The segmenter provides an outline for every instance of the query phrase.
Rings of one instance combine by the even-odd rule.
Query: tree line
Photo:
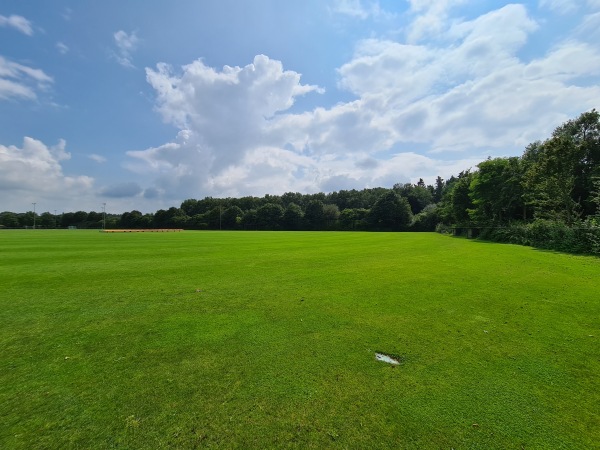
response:
[[[38,226],[48,228],[74,226],[81,228],[101,228],[106,220],[106,228],[165,228],[243,230],[322,230],[407,231],[473,230],[488,239],[573,251],[600,253],[600,117],[595,109],[557,127],[549,138],[529,144],[521,156],[489,159],[446,180],[438,176],[433,185],[426,185],[421,178],[418,183],[395,184],[392,188],[374,188],[358,190],[342,190],[330,193],[305,194],[289,192],[282,195],[267,195],[260,197],[186,199],[178,206],[145,215],[136,210],[117,215],[78,211],[57,216],[46,212],[38,217]],[[33,213],[18,214],[5,212],[0,214],[0,226],[14,228],[32,225]]]

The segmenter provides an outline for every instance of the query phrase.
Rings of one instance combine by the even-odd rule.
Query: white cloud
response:
[[[13,28],[26,35],[31,36],[33,35],[33,28],[31,22],[25,18],[21,16],[17,15],[12,15],[8,17],[0,15],[0,27],[9,27]]]
[[[53,81],[53,79],[41,70],[17,63],[0,56],[0,100],[12,98],[21,98],[33,100],[37,98],[36,91],[42,90],[46,90]]]
[[[0,189],[3,209],[18,211],[22,210],[23,206],[33,201],[45,202],[72,202],[73,193],[77,193],[77,198],[85,198],[86,194],[90,196],[94,180],[90,177],[81,175],[73,176],[64,174],[61,162],[70,158],[70,154],[65,150],[66,143],[63,139],[53,146],[46,146],[43,142],[25,136],[22,147],[0,145]]]
[[[135,67],[132,62],[132,54],[137,48],[140,42],[139,38],[137,36],[135,31],[128,35],[124,30],[116,31],[113,36],[115,43],[117,47],[117,51],[113,54],[118,63],[127,68],[133,68]]]
[[[69,52],[69,50],[70,50],[68,46],[62,42],[57,42],[56,45],[57,48],[60,53],[64,55],[65,54]]]
[[[363,20],[373,17],[378,17],[386,14],[380,6],[379,2],[375,0],[366,2],[363,0],[334,0],[330,10],[335,13]]]
[[[519,60],[518,52],[538,27],[521,5],[509,5],[469,21],[454,21],[444,34],[444,40],[453,42],[450,46],[432,44],[408,45],[390,41],[368,40],[358,45],[355,57],[340,69],[340,85],[360,96],[362,104],[369,106],[378,122],[397,143],[421,143],[438,152],[457,150],[515,148],[547,133],[565,117],[565,111],[573,115],[591,107],[600,90],[595,86],[577,85],[579,79],[599,75],[600,56],[597,47],[573,40],[562,43],[543,56],[529,63]],[[373,110],[378,101],[381,107]]]
[[[164,120],[180,130],[173,142],[145,150],[130,152],[127,167],[140,175],[150,174],[155,180],[153,193],[179,200],[207,195],[260,195],[294,191],[307,192],[392,185],[397,182],[416,181],[421,177],[432,183],[438,174],[445,178],[474,166],[487,157],[520,154],[528,143],[546,137],[559,123],[595,106],[600,94],[600,51],[597,45],[573,35],[525,61],[519,54],[540,26],[522,5],[507,5],[468,21],[450,17],[450,10],[462,1],[411,1],[415,19],[431,13],[444,18],[431,41],[422,35],[411,44],[373,38],[358,43],[354,56],[339,69],[339,87],[356,96],[352,101],[300,113],[289,112],[296,96],[320,91],[318,87],[300,84],[300,73],[284,70],[281,63],[259,54],[249,66],[215,69],[198,60],[176,72],[165,63],[146,70],[148,83],[156,90],[156,108]]]
[[[449,21],[448,19],[451,9],[462,4],[466,3],[466,0],[408,0],[410,4],[410,11],[415,14],[415,18],[408,28],[407,33],[408,42],[415,43],[427,38],[437,38],[448,27]]]
[[[96,154],[91,154],[87,157],[92,160],[98,163],[103,163],[107,161],[107,159],[103,156]]]
[[[540,7],[549,9],[557,13],[562,14],[568,14],[573,13],[577,11],[581,5],[581,0],[540,0],[539,3]],[[593,3],[594,0],[588,0],[588,3]]]

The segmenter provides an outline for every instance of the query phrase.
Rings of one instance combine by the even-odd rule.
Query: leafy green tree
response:
[[[464,225],[470,223],[469,210],[474,208],[470,195],[470,184],[474,175],[468,170],[460,173],[459,175],[453,183],[449,195],[449,208],[453,223],[459,225]]]
[[[347,208],[340,212],[339,220],[341,225],[344,230],[364,230],[367,226],[367,219],[369,214],[369,210],[362,208]]]
[[[0,214],[0,225],[1,225],[7,228],[16,228],[20,227],[19,219],[18,218],[17,214],[16,214],[12,212],[5,211]]]
[[[593,110],[579,116],[577,119],[568,121],[555,129],[551,137],[542,143],[534,143],[529,146],[523,156],[526,168],[524,182],[527,200],[535,209],[535,217],[540,218],[559,220],[571,225],[580,218],[594,214],[595,208],[593,200],[593,179],[600,175],[600,116],[597,111]]]
[[[197,214],[202,213],[199,210],[198,200],[194,199],[187,199],[182,202],[180,208],[184,211],[187,216],[193,216]]]
[[[42,228],[55,228],[55,219],[53,215],[49,212],[45,212],[40,215],[39,222],[39,226]]]
[[[519,157],[503,158],[488,159],[478,165],[479,170],[472,175],[470,186],[470,196],[474,207],[469,210],[470,219],[481,224],[504,223],[514,219],[521,218],[524,204],[523,198],[522,171]]]
[[[430,204],[423,209],[419,214],[413,216],[413,220],[410,226],[410,231],[423,232],[428,232],[435,231],[436,225],[440,222],[440,218],[438,212],[438,208],[436,204]]]
[[[268,203],[258,208],[257,213],[257,224],[260,229],[271,230],[276,230],[280,228],[282,219],[284,214],[284,209],[280,204],[274,203]]]
[[[340,211],[337,205],[333,204],[325,204],[323,207],[323,219],[324,223],[328,229],[334,228],[338,219],[340,215]]]
[[[369,214],[369,222],[372,227],[377,230],[388,231],[397,231],[405,229],[409,226],[412,220],[412,214],[410,206],[406,198],[398,196],[393,190],[388,190],[388,192],[382,195],[375,203]]]
[[[240,222],[243,215],[243,211],[237,206],[232,206],[223,211],[221,219],[221,224],[223,229],[234,229],[238,228]]]
[[[425,184],[421,178],[419,184],[413,185],[409,183],[403,185],[395,184],[393,189],[401,196],[406,198],[409,203],[413,214],[417,214],[422,211],[425,207],[433,202],[433,196],[430,190],[426,188]]]
[[[435,203],[439,203],[442,199],[443,194],[445,186],[444,180],[439,176],[436,179],[433,195],[433,202]]]
[[[130,212],[126,212],[122,214],[119,223],[119,227],[127,229],[132,229],[141,228],[141,220],[143,215],[140,211],[134,210]]]
[[[304,216],[303,212],[301,208],[297,203],[291,202],[287,206],[284,212],[282,222],[283,228],[287,230],[298,230],[302,229],[303,225]]]
[[[249,230],[256,230],[258,226],[258,217],[256,209],[250,209],[246,211],[243,216],[241,223],[244,229]]]
[[[172,207],[167,210],[159,210],[154,214],[153,221],[154,226],[158,228],[182,228],[187,227],[187,222],[189,218],[186,214],[183,209],[179,208]],[[139,223],[140,228],[141,227],[142,223]],[[141,220],[137,221],[140,222]]]
[[[307,223],[308,229],[316,230],[323,229],[324,223],[324,205],[323,201],[316,199],[309,201],[306,207],[304,216]]]
[[[283,204],[284,207],[286,208],[291,204],[293,203],[301,207],[304,203],[304,197],[301,193],[295,192],[286,192],[281,196],[281,200]]]

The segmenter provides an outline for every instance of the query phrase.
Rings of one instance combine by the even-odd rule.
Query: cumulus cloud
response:
[[[41,91],[46,90],[53,81],[53,79],[41,70],[20,64],[0,56],[0,100],[12,98],[19,99],[19,98],[33,100],[37,98],[36,91]]]
[[[386,14],[382,9],[378,1],[350,0],[334,0],[330,10],[335,13],[362,20],[374,17],[378,17]]]
[[[539,3],[540,7],[549,9],[557,13],[564,14],[568,14],[577,11],[580,6],[582,2],[579,0],[540,0]]]
[[[295,114],[289,111],[297,96],[320,92],[319,87],[301,84],[299,73],[284,69],[281,63],[259,54],[248,66],[215,69],[198,60],[177,71],[164,63],[146,71],[148,81],[156,93],[156,109],[165,121],[179,130],[175,140],[150,149],[129,152],[128,169],[155,177],[154,193],[179,199],[209,195],[259,195],[289,191],[309,192],[391,185],[398,182],[417,181],[419,176],[432,183],[438,174],[445,178],[475,165],[487,157],[519,154],[528,143],[547,136],[561,122],[593,107],[600,96],[598,81],[600,77],[600,52],[596,44],[575,34],[550,46],[536,58],[523,59],[519,54],[540,26],[523,5],[506,5],[469,20],[452,17],[452,11],[464,0],[411,0],[413,20],[404,40],[367,39],[358,43],[353,57],[339,68],[339,88],[348,91],[355,99],[327,108],[320,107]],[[418,29],[422,17],[436,17],[441,21],[428,35]],[[594,18],[591,14],[579,27],[590,27]]]
[[[140,42],[139,38],[137,36],[135,31],[129,34],[122,30],[115,32],[113,36],[117,49],[113,54],[118,63],[127,68],[133,68],[135,67],[132,62],[132,54],[137,48]]]
[[[103,156],[96,154],[91,154],[87,157],[92,160],[98,163],[103,163],[107,161],[107,159]]]
[[[23,141],[22,147],[0,145],[0,190],[4,207],[10,209],[13,204],[17,212],[23,203],[45,199],[50,199],[54,201],[67,199],[74,192],[85,197],[86,192],[90,194],[94,180],[90,177],[82,175],[71,176],[64,174],[61,162],[70,159],[70,155],[66,150],[66,141],[60,140],[55,146],[47,146],[43,142],[26,136]]]
[[[0,27],[8,27],[13,28],[22,33],[29,36],[33,36],[33,28],[31,22],[25,18],[21,16],[17,15],[6,16],[0,15]]]
[[[466,3],[466,0],[409,0],[411,12],[416,16],[408,27],[407,34],[407,38],[409,42],[414,43],[426,38],[438,38],[448,28],[450,11],[457,6]]]
[[[156,174],[160,188],[168,191],[177,190],[177,186],[195,187],[199,188],[211,183],[210,178],[242,160],[247,153],[267,144],[272,137],[267,131],[276,120],[278,115],[292,106],[296,97],[321,90],[316,86],[301,84],[299,73],[284,70],[282,64],[263,55],[257,55],[252,63],[242,67],[225,66],[222,70],[207,67],[201,59],[183,67],[180,74],[167,65],[159,64],[156,70],[147,69],[147,80],[157,93],[157,110],[166,122],[174,125],[181,130],[174,141],[155,148],[127,153],[134,159],[127,166],[134,171],[149,171]]]
[[[67,45],[62,42],[57,42],[56,47],[59,52],[64,55],[64,54],[68,53],[70,49],[69,48]]]

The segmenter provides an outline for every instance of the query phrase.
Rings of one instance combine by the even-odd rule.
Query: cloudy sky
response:
[[[510,3],[488,0],[181,0],[173,1],[3,0],[0,4],[0,210],[27,212],[36,201],[36,211],[100,211],[104,202],[109,213],[137,209],[147,213],[177,205],[187,198],[280,194],[289,191],[305,193],[392,185],[399,182],[433,181],[438,174],[444,178],[473,166],[487,157],[520,155],[527,143],[547,137],[558,124],[600,105],[600,0],[533,0]]]

